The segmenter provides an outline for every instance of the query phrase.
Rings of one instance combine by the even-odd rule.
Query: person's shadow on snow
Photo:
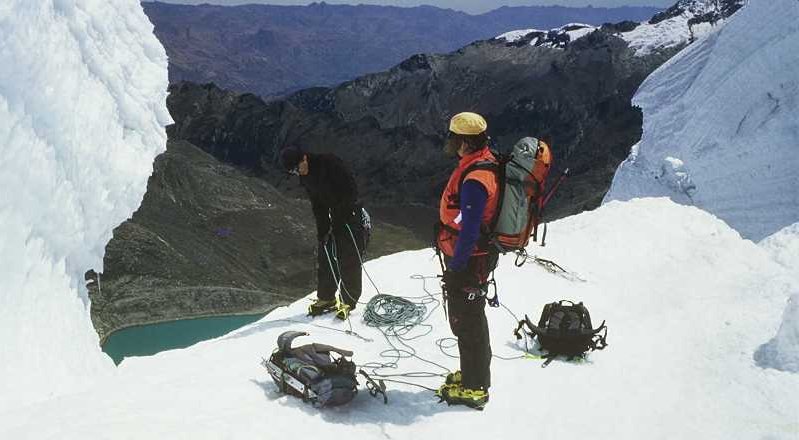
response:
[[[320,415],[326,422],[345,425],[372,424],[379,424],[387,423],[399,425],[409,425],[415,423],[419,418],[433,415],[440,412],[449,411],[475,411],[462,406],[449,406],[445,403],[440,403],[432,391],[411,391],[387,389],[388,404],[384,404],[382,396],[372,397],[363,386],[359,387],[358,394],[350,403],[338,407],[320,408],[304,401],[300,398],[282,393],[273,382],[262,382],[251,378],[251,382],[260,388],[268,400],[284,406],[298,409],[309,415]]]

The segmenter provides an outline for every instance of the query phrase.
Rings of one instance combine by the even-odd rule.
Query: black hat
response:
[[[280,155],[280,159],[281,163],[285,170],[289,171],[295,169],[302,160],[305,153],[298,147],[291,146],[282,150]]]

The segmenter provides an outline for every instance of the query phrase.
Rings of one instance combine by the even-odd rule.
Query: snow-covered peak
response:
[[[498,36],[494,39],[504,41],[515,46],[521,46],[525,45],[563,48],[570,43],[595,31],[597,27],[591,25],[580,23],[570,23],[563,26],[546,31],[537,29],[527,29],[508,32]]]
[[[505,33],[498,36],[494,39],[500,40],[504,40],[509,43],[514,43],[522,39],[526,36],[531,33],[543,33],[547,31],[545,31],[533,28],[530,29],[516,30]]]
[[[745,0],[680,0],[670,8],[654,16],[648,22],[640,23],[625,22],[606,29],[624,29],[616,34],[628,42],[629,46],[636,51],[636,55],[643,56],[658,50],[676,47],[691,42],[720,28],[722,23],[745,4]],[[597,27],[580,23],[572,23],[550,30],[530,29],[516,30],[497,36],[496,40],[504,40],[508,45],[519,46],[527,45],[563,48],[570,43],[595,31]]]
[[[154,157],[166,148],[165,125],[171,121],[165,105],[167,82],[167,58],[138,0],[58,1],[3,0],[0,10],[0,227],[0,411],[82,387],[111,372],[113,364],[101,351],[90,320],[83,272],[90,268],[101,270],[104,250],[113,228],[130,216],[142,200]]]
[[[678,202],[698,206],[717,215],[748,238],[759,240],[799,220],[799,156],[796,149],[799,141],[799,58],[799,3],[795,0],[753,1],[731,17],[723,30],[689,46],[647,78],[632,101],[644,110],[643,138],[617,171],[606,200],[623,200],[646,196],[668,196]]]
[[[642,23],[630,31],[620,33],[621,38],[627,41],[639,56],[647,55],[657,50],[669,48],[691,42],[715,30],[744,4],[746,0],[680,0],[675,5],[656,15],[648,23]]]

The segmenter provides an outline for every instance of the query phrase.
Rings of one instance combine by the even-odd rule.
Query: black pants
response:
[[[460,369],[462,374],[463,386],[470,389],[487,389],[491,386],[490,373],[490,365],[492,357],[487,319],[485,313],[486,300],[484,295],[479,295],[474,299],[468,300],[468,289],[447,293],[448,318],[451,330],[457,338],[460,357]],[[476,274],[478,279],[483,283],[487,280],[489,274],[496,266],[496,256],[479,256],[470,258],[467,268],[470,272]]]
[[[331,238],[325,243],[320,242],[317,251],[317,258],[318,298],[324,300],[335,300],[338,279],[341,279],[341,300],[354,309],[362,292],[361,264],[359,256],[364,250],[364,231],[359,222],[352,221],[348,228],[344,226],[334,229]]]

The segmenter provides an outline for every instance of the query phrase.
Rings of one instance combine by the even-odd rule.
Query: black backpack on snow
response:
[[[547,352],[548,363],[558,355],[563,355],[571,359],[584,356],[585,352],[604,349],[607,345],[606,339],[607,329],[604,320],[598,328],[593,328],[589,312],[582,302],[576,304],[567,300],[562,300],[544,306],[538,325],[534,325],[526,314],[524,320],[520,321],[514,332],[518,340],[523,337],[518,332],[525,326],[529,329],[524,331],[531,337],[536,336],[541,348]]]

